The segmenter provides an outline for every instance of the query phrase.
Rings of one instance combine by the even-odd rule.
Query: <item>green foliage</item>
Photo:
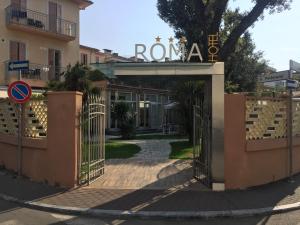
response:
[[[190,142],[186,141],[181,141],[177,142],[172,142],[170,143],[172,150],[169,157],[171,159],[193,159],[193,146]]]
[[[121,134],[122,138],[127,140],[129,139],[133,139],[136,135],[136,128],[135,117],[131,116],[130,116],[124,120],[120,125]]]
[[[203,95],[204,83],[205,82],[199,81],[187,81],[185,82],[180,82],[172,91],[175,99],[179,104],[178,108],[181,120],[181,125],[184,129],[184,133],[188,135],[190,143],[192,143],[193,139],[193,107],[196,103],[197,99]]]
[[[32,93],[32,95],[30,99],[31,100],[45,100],[45,96],[44,93],[39,94],[35,93]]]
[[[198,43],[201,47],[204,55],[204,59],[208,59],[207,49],[208,37],[209,34],[214,34],[220,31],[220,29],[223,23],[223,17],[228,8],[229,0],[170,0],[158,0],[157,5],[160,18],[174,28],[177,39],[181,36],[185,36],[189,43],[189,48],[192,43]],[[240,14],[238,22],[232,27],[231,32],[226,34],[227,39],[220,43],[220,60],[225,61],[234,50],[235,46],[242,34],[260,18],[262,17],[264,12],[269,11],[270,13],[281,12],[284,10],[289,9],[292,0],[252,0],[254,6],[250,10]]]
[[[138,146],[134,144],[130,144],[121,142],[113,141],[109,140],[105,145],[105,158],[108,159],[124,159],[133,157],[136,154],[141,151],[141,148]]]
[[[47,86],[48,91],[49,90],[56,91],[79,91],[83,93],[85,97],[89,94],[100,94],[100,89],[96,87],[93,87],[92,82],[93,81],[103,80],[105,78],[104,77],[103,73],[97,70],[93,70],[93,71],[88,67],[84,65],[78,63],[71,67],[70,64],[67,68],[67,72],[63,73],[64,79],[64,81],[50,81]]]
[[[226,81],[225,84],[225,92],[231,94],[229,93],[237,92],[239,87],[239,85],[237,84],[235,84],[231,81]]]
[[[168,23],[174,30],[177,38],[184,36],[188,39],[187,47],[190,48],[193,42],[199,44],[204,60],[208,61],[208,35],[219,33],[220,39],[219,44],[220,48],[219,55],[219,60],[225,62],[225,71],[226,81],[230,81],[234,84],[239,84],[237,91],[254,91],[256,86],[256,79],[258,75],[265,72],[267,63],[263,58],[262,52],[255,52],[255,45],[247,29],[255,24],[259,19],[263,17],[264,12],[274,13],[289,9],[292,0],[253,0],[254,7],[248,11],[240,12],[239,9],[231,10],[228,7],[228,0],[214,0],[210,1],[204,0],[158,0],[157,6],[161,19]]]
[[[136,133],[136,127],[135,120],[135,116],[133,112],[132,113],[128,104],[124,102],[118,102],[113,106],[112,115],[113,118],[117,120],[120,130],[122,138],[123,139],[132,139],[135,137]]]
[[[129,105],[124,102],[119,102],[115,104],[113,108],[112,114],[113,118],[119,122],[120,121],[124,121],[128,117],[129,109]]]
[[[88,79],[91,81],[98,81],[105,80],[105,76],[101,71],[97,70],[91,70],[93,71],[89,71],[89,74]]]
[[[238,92],[236,91],[248,92],[255,91],[257,84],[257,76],[266,72],[267,68],[268,68],[267,63],[263,58],[263,52],[255,52],[255,45],[251,37],[250,33],[246,31],[239,39],[234,50],[225,61],[225,78],[227,82],[225,84],[225,89],[227,92],[233,91]],[[221,41],[224,42],[227,38],[226,34],[230,33],[234,28],[240,21],[243,15],[237,10],[233,11],[229,10],[224,14],[224,26],[221,31],[220,36]],[[235,85],[235,87],[232,86]]]

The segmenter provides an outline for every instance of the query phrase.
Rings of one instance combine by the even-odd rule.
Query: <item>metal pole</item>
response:
[[[293,92],[291,88],[289,91],[289,96],[288,113],[289,111],[288,119],[289,117],[288,124],[288,140],[289,146],[288,150],[289,168],[288,167],[289,175],[290,179],[291,179],[293,172]],[[291,65],[290,67],[289,74],[289,78],[292,79],[292,74]]]
[[[21,176],[22,174],[22,128],[23,130],[22,123],[22,113],[23,109],[22,104],[18,104],[18,137],[18,148],[17,159],[18,163],[17,168],[18,172],[18,176]],[[19,82],[22,78],[21,70],[19,70],[19,74],[18,78]]]
[[[88,95],[88,100],[86,101],[88,101],[87,105],[88,109],[88,185],[90,185],[90,181],[91,173],[90,175],[91,163],[91,117],[90,112],[91,114],[90,109],[90,98]]]
[[[194,105],[193,108],[193,175],[195,178],[196,174],[195,170],[196,166],[195,162],[196,154],[196,105]]]

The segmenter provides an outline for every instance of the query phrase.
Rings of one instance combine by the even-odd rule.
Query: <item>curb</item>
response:
[[[300,209],[300,202],[272,207],[259,208],[255,209],[228,210],[218,211],[147,211],[115,210],[94,209],[90,208],[85,208],[71,207],[39,203],[31,201],[26,201],[20,200],[16,198],[2,194],[0,194],[0,199],[3,200],[22,205],[29,208],[46,211],[76,215],[99,217],[115,217],[127,219],[131,218],[135,218],[168,219],[207,219],[211,218],[234,217],[247,217],[263,215],[269,215],[282,213]]]

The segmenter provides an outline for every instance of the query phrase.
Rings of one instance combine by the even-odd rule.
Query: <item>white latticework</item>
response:
[[[24,126],[23,135],[25,137],[36,138],[47,137],[47,105],[45,100],[32,100],[25,104],[24,107],[23,117],[24,121],[23,122]],[[0,99],[0,133],[5,134],[13,135],[17,135],[18,131],[18,109],[17,105],[13,103],[8,99]]]
[[[1,98],[0,101],[0,133],[5,134],[13,135],[17,135],[18,129],[18,116],[17,109],[15,104],[10,102],[8,99],[5,99]]]
[[[248,98],[246,102],[246,136],[247,140],[267,139],[282,138],[287,137],[287,103],[286,99],[258,99]]]
[[[31,100],[30,102],[26,104],[25,113],[25,119],[26,123],[25,128],[25,136],[28,137],[36,138],[41,137],[45,137],[47,134],[47,105],[45,101],[43,100]]]

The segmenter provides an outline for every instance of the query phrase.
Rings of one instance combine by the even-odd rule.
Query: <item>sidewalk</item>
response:
[[[10,196],[20,200],[66,207],[75,207],[87,209],[116,210],[121,210],[154,212],[163,211],[185,212],[235,210],[254,209],[279,206],[289,204],[300,202],[300,175],[296,176],[293,183],[282,181],[249,190],[241,191],[218,192],[206,191],[193,191],[191,190],[185,191],[185,187],[180,187],[167,190],[126,190],[98,189],[86,187],[76,189],[68,191],[60,188],[50,187],[44,184],[34,183],[22,178],[18,179],[6,173],[0,172],[0,192],[1,196]]]

